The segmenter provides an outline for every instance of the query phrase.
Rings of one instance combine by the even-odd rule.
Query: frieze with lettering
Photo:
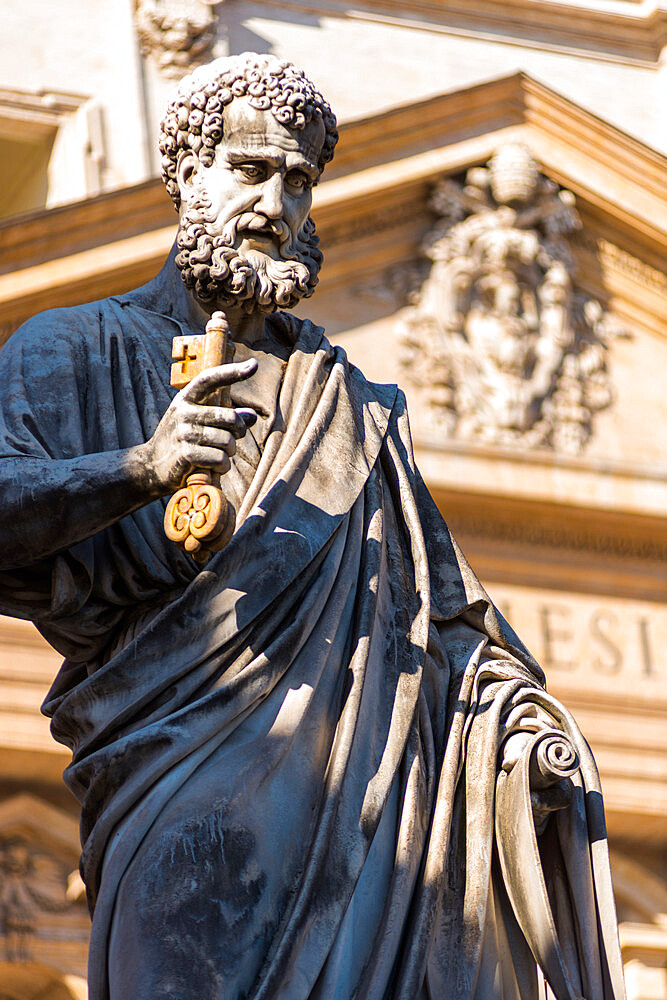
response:
[[[489,587],[492,597],[525,643],[540,661],[551,679],[555,680],[566,675],[590,676],[593,684],[596,678],[616,676],[635,682],[641,679],[659,680],[667,676],[667,666],[660,652],[667,641],[667,606],[638,601],[534,589],[505,585]]]

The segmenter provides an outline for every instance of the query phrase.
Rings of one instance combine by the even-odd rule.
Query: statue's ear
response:
[[[179,153],[177,164],[177,178],[182,202],[187,203],[192,197],[196,181],[197,170],[199,165],[197,159],[192,151],[187,150]]]

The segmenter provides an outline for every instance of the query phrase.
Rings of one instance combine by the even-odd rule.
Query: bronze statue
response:
[[[181,215],[177,245],[157,278],[127,295],[39,315],[18,331],[1,353],[2,611],[31,619],[66,660],[44,704],[55,737],[74,752],[64,778],[82,805],[82,871],[93,916],[89,980],[91,1000],[485,1000],[489,998],[621,1000],[623,987],[599,782],[589,749],[567,712],[545,692],[543,673],[490,601],[463,558],[414,466],[404,397],[396,386],[370,384],[318,327],[284,312],[315,288],[321,256],[310,213],[312,188],[333,153],[337,135],[332,110],[302,72],[274,57],[248,55],[215,61],[184,80],[162,123],[163,177]],[[162,526],[168,500],[192,475],[208,478],[201,512],[205,521],[217,486],[234,523],[201,548],[167,539]],[[234,359],[227,362],[223,341],[181,389],[168,383],[173,350],[187,369],[215,312],[212,333],[230,331]],[[196,522],[193,505],[166,518],[172,534]]]

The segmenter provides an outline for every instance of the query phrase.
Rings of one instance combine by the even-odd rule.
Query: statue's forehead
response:
[[[315,118],[301,129],[294,129],[279,122],[270,111],[255,109],[246,98],[236,98],[224,109],[223,144],[233,148],[265,148],[273,145],[285,151],[298,151],[314,164],[318,163],[325,136],[325,129],[321,118]]]

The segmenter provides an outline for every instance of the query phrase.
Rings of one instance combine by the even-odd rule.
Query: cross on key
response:
[[[171,385],[179,389],[183,388],[208,365],[204,366],[204,344],[206,335],[202,334],[182,336],[174,337],[172,344],[172,357],[175,363],[171,365]]]
[[[229,360],[229,353],[233,354],[233,345],[229,343],[229,328],[224,312],[215,311],[206,325],[206,333],[174,337],[172,344],[172,357],[175,363],[171,367],[170,384],[178,389],[184,388],[193,378],[206,369],[217,366]],[[217,403],[227,406],[231,405],[230,390],[228,386],[224,386],[209,397],[209,403]]]

